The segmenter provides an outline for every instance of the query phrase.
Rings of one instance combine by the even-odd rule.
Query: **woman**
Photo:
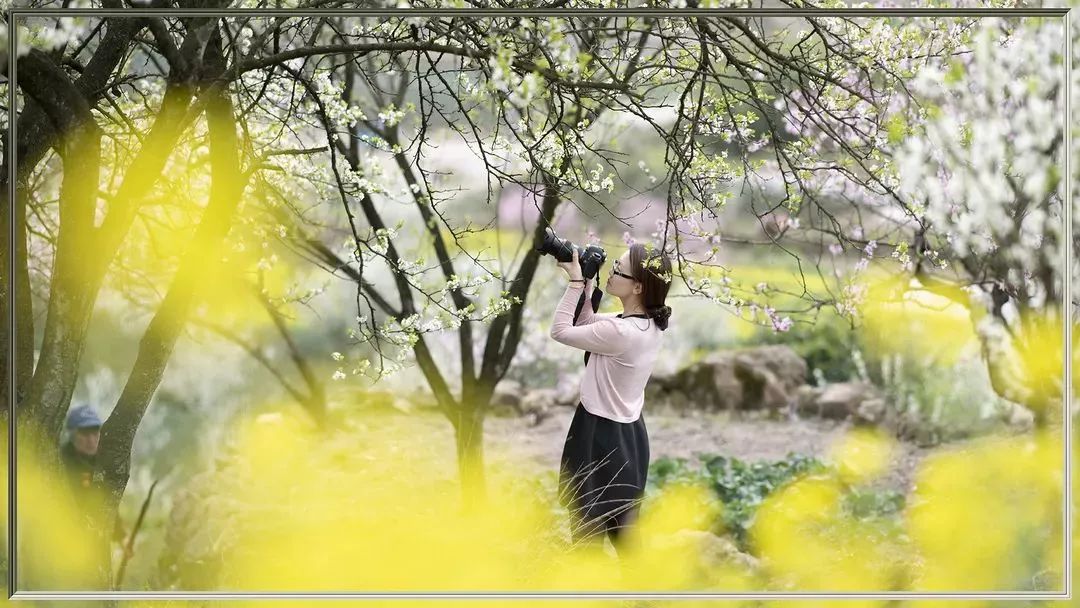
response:
[[[592,285],[583,280],[576,247],[571,262],[558,263],[569,275],[569,284],[555,312],[550,334],[556,341],[591,352],[581,384],[581,397],[568,432],[561,460],[559,483],[560,501],[571,513],[571,535],[572,543],[602,541],[606,534],[618,551],[620,534],[634,519],[643,496],[649,463],[648,436],[643,416],[644,388],[656,362],[671,311],[665,304],[670,282],[671,262],[662,251],[635,244],[613,263],[605,291],[621,299],[622,313],[594,314],[589,304]],[[583,288],[587,294],[576,326],[572,318]]]

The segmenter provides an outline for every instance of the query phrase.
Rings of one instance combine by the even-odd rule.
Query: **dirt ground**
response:
[[[723,454],[749,461],[782,459],[789,451],[824,458],[831,444],[850,428],[850,423],[813,418],[790,420],[769,420],[753,414],[734,416],[727,413],[689,416],[661,412],[645,413],[652,461],[664,457],[685,457],[696,463],[698,453]],[[534,427],[529,419],[517,417],[488,417],[485,423],[485,463],[492,468],[511,462],[540,474],[557,471],[563,443],[574,412],[573,407],[559,407]],[[454,442],[451,424],[440,414],[429,411],[418,411],[408,414],[386,415],[371,424],[383,428],[408,425],[410,434],[422,433],[428,448],[437,452],[439,460],[448,464],[454,462]],[[910,443],[900,442],[889,472],[872,485],[908,492],[912,489],[913,475],[919,462],[937,448],[921,448]]]
[[[721,454],[749,461],[782,459],[789,451],[823,458],[829,447],[850,427],[850,423],[818,419],[771,420],[755,415],[706,414],[691,416],[659,412],[645,415],[652,461],[662,457],[685,457],[696,463],[698,453]],[[485,433],[488,445],[521,453],[540,466],[555,470],[558,464],[562,446],[573,415],[573,407],[556,408],[552,416],[533,428],[528,421],[515,418],[495,418],[487,420]],[[874,484],[907,492],[911,487],[912,477],[918,463],[930,451],[908,443],[901,443],[888,474]]]

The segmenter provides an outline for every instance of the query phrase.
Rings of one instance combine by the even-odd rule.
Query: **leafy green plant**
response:
[[[862,519],[869,519],[894,516],[903,509],[905,502],[905,495],[897,490],[853,487],[844,496],[844,509],[854,517]]]
[[[719,455],[701,456],[704,468],[713,489],[724,504],[723,527],[734,534],[739,544],[745,544],[746,534],[753,522],[756,509],[767,496],[786,482],[800,474],[825,469],[825,465],[816,459],[808,456],[789,452],[784,459],[771,462],[746,462],[733,457]]]
[[[721,518],[714,527],[714,532],[730,532],[741,550],[747,550],[747,532],[753,522],[756,509],[769,494],[791,479],[803,473],[826,470],[826,465],[810,456],[789,452],[783,459],[775,461],[747,462],[734,457],[714,454],[698,454],[699,463],[695,465],[687,458],[659,458],[650,465],[647,491],[655,492],[669,483],[682,482],[701,483],[711,488],[724,505]]]
[[[652,494],[671,483],[697,483],[709,486],[724,505],[721,517],[712,528],[715,533],[730,533],[740,550],[749,551],[747,533],[753,524],[757,509],[769,495],[791,480],[801,475],[827,472],[831,469],[829,465],[811,456],[790,452],[781,460],[749,462],[734,457],[715,454],[697,454],[698,463],[682,457],[664,457],[653,461],[650,466],[647,493]],[[879,524],[875,529],[883,541],[894,539],[900,523],[899,515],[905,504],[905,496],[897,490],[852,486],[847,488],[843,500],[843,508],[850,516]]]
[[[662,457],[650,463],[647,486],[653,489],[657,489],[669,483],[680,481],[697,481],[701,478],[699,471],[690,464],[688,459],[680,457]]]

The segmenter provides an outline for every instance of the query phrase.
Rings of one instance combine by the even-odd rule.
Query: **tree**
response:
[[[1074,294],[1072,305],[1064,304],[1063,247],[1073,246],[1065,241],[1063,208],[1067,180],[1076,183],[1080,173],[1062,178],[1065,146],[1072,146],[1075,157],[1077,141],[1065,141],[1066,122],[1077,125],[1077,114],[1065,116],[1066,89],[1077,86],[1064,80],[1064,62],[1077,59],[1064,57],[1065,35],[1076,39],[1080,28],[1067,33],[1061,20],[1043,19],[984,19],[973,41],[973,52],[942,66],[927,66],[913,86],[928,120],[911,131],[895,160],[905,196],[926,226],[914,242],[911,272],[928,289],[949,294],[971,308],[996,393],[1031,408],[1042,424],[1054,419],[1062,404],[1063,348],[1062,327],[1080,302]],[[952,277],[938,277],[928,267],[924,244],[937,242],[956,267]],[[1079,277],[1074,253],[1072,276]]]
[[[1064,106],[1063,35],[1060,18],[955,18],[897,19],[870,17],[808,19],[770,37],[763,28],[746,32],[766,57],[762,63],[732,60],[731,66],[760,83],[744,97],[752,115],[740,119],[745,128],[732,134],[746,146],[765,150],[768,158],[744,156],[754,209],[768,238],[756,244],[788,252],[801,271],[808,258],[829,291],[817,294],[804,279],[802,293],[777,294],[802,298],[807,306],[789,311],[801,318],[829,306],[856,322],[870,288],[861,271],[883,252],[896,261],[882,295],[927,290],[969,308],[996,393],[1030,408],[1043,426],[1061,399],[1062,268],[1064,179],[1060,177],[1064,139]],[[717,290],[708,279],[689,278],[691,290],[737,306],[742,304],[725,278]],[[782,204],[792,220],[778,230],[765,223]],[[838,263],[841,251],[856,251],[861,259],[846,273]],[[792,54],[806,59],[823,77],[808,78],[807,70],[788,63]],[[702,234],[694,217],[687,217],[690,234]],[[779,198],[769,192],[769,181],[779,178]],[[765,308],[777,328],[779,310]],[[1012,1],[993,4],[996,8],[1022,7]],[[772,207],[758,212],[760,202]]]
[[[103,550],[101,582],[108,582],[106,531],[114,517],[129,477],[132,441],[182,330],[207,288],[206,274],[220,267],[222,251],[250,182],[253,196],[269,201],[273,189],[262,164],[268,156],[292,154],[275,139],[261,139],[248,128],[267,121],[280,129],[290,122],[274,112],[288,104],[270,103],[269,112],[260,116],[258,103],[281,72],[294,84],[310,85],[300,70],[288,66],[291,60],[334,54],[354,55],[410,49],[468,55],[465,49],[393,42],[380,45],[318,46],[319,34],[328,30],[323,20],[301,20],[295,29],[283,19],[275,20],[252,41],[234,32],[235,23],[213,18],[125,19],[110,19],[92,30],[71,32],[79,40],[50,39],[46,48],[29,47],[18,59],[20,88],[28,107],[20,116],[18,215],[25,216],[17,276],[23,284],[16,302],[21,350],[17,364],[20,449],[54,469],[56,464],[52,450],[70,400],[92,312],[111,265],[123,258],[125,242],[136,220],[144,218],[148,208],[170,197],[168,175],[182,160],[176,153],[209,146],[210,181],[192,192],[206,194],[209,202],[190,214],[192,238],[172,268],[164,269],[167,285],[140,344],[139,353],[118,402],[105,423],[95,481],[105,493],[105,504],[94,518]],[[48,260],[45,325],[36,362],[33,357],[34,325],[28,247],[41,225],[30,184],[51,146],[56,149],[63,178],[58,187],[58,217],[41,245]],[[154,77],[122,63],[132,55],[159,66],[165,84],[160,90],[135,88],[131,83]],[[249,99],[241,77],[258,72],[265,79],[262,88]],[[273,44],[299,31],[308,42],[281,50]],[[379,230],[378,216],[369,197],[360,197],[368,219]],[[122,87],[132,87],[137,100],[113,98]],[[464,438],[475,428],[475,416],[461,421]],[[105,163],[105,142],[122,161]],[[125,128],[110,133],[102,125],[112,121]],[[325,107],[318,108],[324,123],[330,118]],[[94,219],[99,210],[105,212],[100,227]],[[271,316],[280,328],[280,319],[271,308]],[[270,217],[280,217],[269,204]],[[353,165],[359,164],[354,144]]]
[[[17,247],[18,384],[21,446],[52,446],[69,403],[95,302],[114,264],[123,270],[134,224],[181,188],[209,202],[187,209],[178,220],[192,238],[155,277],[167,287],[161,297],[143,299],[154,311],[121,397],[104,426],[97,481],[107,493],[98,528],[106,531],[128,482],[132,440],[185,325],[206,294],[208,278],[243,227],[256,239],[276,238],[356,285],[357,341],[374,350],[379,378],[399,367],[411,352],[455,431],[466,496],[481,495],[482,421],[495,385],[509,368],[522,334],[521,315],[540,257],[531,247],[510,279],[494,272],[462,240],[473,231],[442,212],[435,170],[424,166],[433,124],[450,128],[474,145],[490,181],[521,184],[537,194],[542,220],[531,235],[533,245],[561,203],[610,190],[635,142],[607,143],[591,128],[603,113],[631,114],[651,128],[666,151],[667,223],[656,232],[655,245],[675,254],[679,273],[694,291],[736,308],[754,302],[724,286],[716,297],[691,271],[706,265],[724,236],[706,224],[729,200],[725,187],[740,178],[752,183],[766,164],[756,153],[768,149],[785,177],[785,204],[811,190],[801,160],[814,149],[781,128],[794,112],[779,113],[773,102],[809,100],[803,114],[826,134],[858,132],[859,103],[875,105],[856,79],[891,64],[890,51],[852,19],[808,18],[804,35],[743,18],[570,17],[560,20],[461,16],[370,21],[321,18],[114,18],[68,37],[51,35],[17,58],[25,109],[19,116],[17,217],[28,218]],[[388,156],[431,241],[438,284],[425,283],[425,257],[409,255],[379,203],[389,199],[390,183],[369,159],[377,152]],[[50,148],[63,178],[57,188],[59,214],[50,239],[35,239],[35,171],[44,170]],[[454,396],[423,335],[449,328],[457,332],[462,377],[461,394]],[[44,325],[36,362],[29,250],[40,240],[47,260]],[[276,326],[290,298],[267,292],[256,277],[274,260],[259,261],[256,269],[242,267]],[[947,53],[938,35],[885,29],[928,55]],[[472,288],[494,283],[497,289],[478,316]],[[310,391],[293,390],[297,399],[319,401],[317,384],[296,360]],[[377,287],[373,265],[381,259],[390,273],[391,289]],[[705,245],[684,244],[679,230],[687,226]],[[296,205],[307,195],[320,201],[313,214]],[[656,118],[657,110],[675,106],[671,125]],[[474,277],[459,269],[457,252],[470,259]],[[778,312],[766,306],[767,322],[783,328]],[[348,240],[345,257],[330,243],[344,235]],[[403,347],[386,366],[383,347]],[[257,221],[237,220],[241,204]],[[209,175],[192,170],[171,170],[209,164]],[[482,338],[480,322],[491,322]]]
[[[120,398],[103,427],[98,469],[93,476],[106,495],[102,512],[93,518],[103,552],[101,581],[108,584],[108,533],[127,482],[132,440],[185,320],[200,291],[199,271],[212,265],[245,190],[246,176],[242,174],[232,109],[225,83],[216,80],[224,71],[224,57],[213,19],[189,20],[189,35],[171,57],[175,63],[159,112],[109,205],[101,226],[94,225],[101,171],[102,130],[91,111],[91,100],[45,51],[33,48],[19,58],[19,85],[32,108],[19,117],[28,122],[28,134],[51,128],[64,171],[59,194],[60,217],[57,229],[45,324],[39,354],[31,375],[32,351],[20,353],[20,376],[28,379],[27,392],[18,400],[20,453],[37,462],[55,464],[55,445],[74,385],[93,306],[109,266],[138,213],[138,206],[162,173],[170,151],[196,115],[206,114],[212,181],[207,204],[190,247],[141,342],[139,354]],[[34,335],[28,297],[19,313],[19,334]],[[135,30],[118,19],[103,40],[120,31],[128,37],[116,43],[131,44]],[[95,86],[113,86],[108,80],[125,50],[115,53],[113,65],[101,68],[103,82]],[[100,45],[82,76],[90,74],[89,66],[114,48]],[[27,153],[19,175],[28,175],[37,163]],[[35,127],[34,119],[52,124]],[[25,268],[27,259],[16,260]]]
[[[624,152],[591,141],[590,127],[603,112],[633,115],[653,129],[665,150],[668,175],[668,224],[675,226],[674,239],[663,225],[656,233],[655,246],[673,250],[684,273],[709,261],[692,259],[701,249],[680,244],[679,224],[691,223],[694,237],[721,240],[695,223],[694,216],[715,215],[730,197],[723,187],[736,179],[750,179],[763,162],[747,157],[742,163],[728,162],[725,147],[748,155],[768,145],[786,145],[780,133],[750,128],[765,115],[776,118],[770,102],[777,96],[796,97],[790,86],[831,87],[853,96],[857,87],[839,77],[854,62],[869,62],[876,49],[860,50],[837,32],[846,20],[810,20],[822,44],[791,47],[787,30],[762,29],[743,19],[572,18],[557,24],[518,18],[480,20],[464,18],[387,22],[373,28],[350,28],[347,22],[327,24],[325,46],[359,54],[377,39],[391,53],[312,65],[311,72],[285,67],[315,102],[314,117],[324,131],[332,177],[326,196],[341,205],[352,259],[343,259],[315,235],[300,234],[296,244],[331,270],[355,280],[362,342],[378,345],[381,337],[397,333],[398,362],[411,350],[442,411],[456,427],[460,471],[467,487],[483,488],[479,476],[484,413],[495,386],[508,370],[520,338],[520,317],[539,256],[534,248],[561,200],[613,189]],[[451,220],[440,210],[439,194],[424,163],[428,117],[435,114],[473,146],[489,177],[539,192],[541,219],[529,239],[533,245],[509,280],[486,269],[486,264],[463,248]],[[425,254],[408,260],[397,232],[380,215],[373,195],[390,193],[400,183],[429,235],[445,286],[424,286]],[[458,332],[462,395],[454,396],[423,335],[448,329]],[[488,329],[479,368],[473,358],[480,341],[467,314],[476,308],[466,289],[496,281],[498,289],[483,317],[499,312]],[[364,143],[388,153],[396,170],[396,183],[374,180],[381,175],[362,163]],[[388,295],[364,274],[375,258],[383,258],[393,277]],[[442,232],[445,228],[481,275],[464,279]],[[674,125],[661,124],[652,113],[674,103],[676,110]],[[768,322],[783,330],[790,322],[764,306]],[[376,75],[382,73],[401,75],[387,93]],[[728,292],[716,301],[738,307],[749,301]],[[520,157],[528,162],[503,171],[497,161]],[[377,379],[400,368],[396,363],[384,370],[381,349]],[[487,135],[497,128],[509,134],[505,141]],[[454,94],[451,73],[467,94]],[[372,228],[365,238],[357,227],[363,220]],[[828,121],[829,108],[820,108],[819,120]],[[272,44],[288,48],[293,39]],[[838,45],[845,50],[837,59],[833,54]]]
[[[1061,401],[1063,296],[1062,260],[1064,180],[1060,178],[1064,140],[1063,28],[1060,20],[1045,18],[932,19],[921,23],[875,19],[841,30],[852,46],[891,46],[893,53],[878,55],[869,70],[851,63],[839,77],[856,85],[858,97],[833,88],[799,91],[781,103],[789,132],[801,136],[793,145],[777,145],[780,174],[800,187],[792,197],[809,221],[803,232],[836,249],[862,248],[868,261],[879,247],[896,261],[881,295],[896,298],[907,292],[927,291],[947,298],[969,309],[996,394],[1031,408],[1040,427],[1052,420]],[[853,318],[867,295],[867,285],[859,277],[864,261],[850,274],[838,274],[839,312]]]
[[[521,314],[539,262],[544,227],[571,187],[597,191],[600,180],[586,178],[584,155],[595,146],[579,130],[599,116],[602,108],[588,109],[589,101],[621,85],[587,79],[591,61],[568,64],[521,56],[523,48],[542,56],[552,52],[553,41],[543,38],[558,28],[539,21],[515,19],[489,21],[485,31],[477,19],[393,23],[352,34],[370,40],[384,35],[386,48],[412,38],[431,47],[371,58],[354,58],[339,68],[314,66],[310,75],[286,68],[317,103],[316,118],[325,131],[336,190],[333,194],[343,209],[351,239],[352,260],[343,260],[325,243],[310,235],[299,235],[296,245],[337,273],[341,272],[357,283],[358,318],[368,320],[370,330],[361,326],[362,339],[379,349],[377,380],[401,367],[397,363],[385,368],[380,344],[385,339],[410,348],[440,408],[455,428],[460,472],[467,501],[484,494],[482,459],[483,420],[496,383],[506,374],[521,337]],[[435,115],[473,146],[490,179],[516,183],[541,194],[540,223],[532,230],[531,243],[513,278],[503,278],[461,242],[472,229],[471,225],[456,231],[453,219],[442,213],[431,170],[424,166],[426,134]],[[382,217],[372,195],[391,190],[388,184],[371,180],[361,152],[368,144],[389,152],[399,183],[403,183],[427,232],[444,284],[439,290],[423,285],[425,251],[415,261],[406,259],[396,232]],[[460,396],[455,395],[421,334],[446,329],[458,331],[461,373]],[[380,256],[393,272],[393,295],[383,294],[365,274],[365,265]],[[500,291],[476,318],[477,301],[470,288],[498,279]],[[389,69],[401,74],[388,104],[374,76]],[[602,28],[580,35],[584,48],[598,47],[610,33]],[[499,167],[509,155],[529,160],[525,167],[509,172]],[[333,34],[342,48],[350,45],[347,25],[335,24]],[[470,279],[458,266],[457,251],[482,275]],[[469,49],[456,66],[439,57],[456,48]],[[502,127],[518,145],[487,134]],[[373,229],[366,239],[357,228],[359,216]],[[466,84],[466,94],[455,93],[452,80]],[[491,319],[486,336],[479,335],[480,321]],[[429,307],[437,310],[437,318],[420,319]],[[473,356],[483,340],[482,360],[478,363]],[[418,101],[403,102],[411,91]],[[401,361],[408,350],[400,350],[396,361]],[[375,327],[380,314],[387,321]]]

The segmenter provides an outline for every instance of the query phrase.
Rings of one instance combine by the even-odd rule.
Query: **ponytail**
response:
[[[669,306],[665,305],[648,309],[647,315],[654,320],[659,328],[663,331],[667,329],[670,316],[672,311]]]

